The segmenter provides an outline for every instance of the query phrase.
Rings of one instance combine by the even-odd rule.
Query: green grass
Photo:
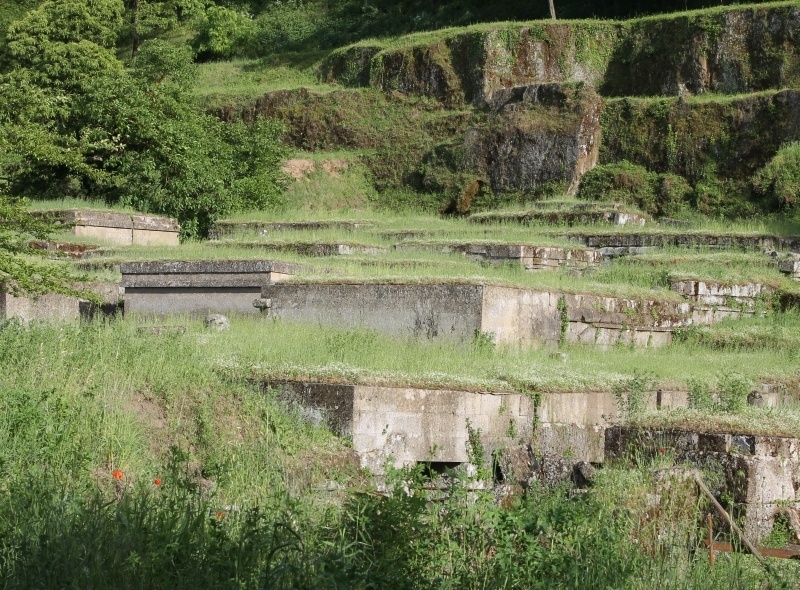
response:
[[[194,92],[201,104],[210,109],[229,106],[233,103],[243,105],[253,101],[267,92],[278,90],[290,90],[300,88],[308,88],[318,92],[334,90],[335,86],[319,83],[314,72],[316,66],[328,52],[312,52],[303,54],[287,54],[260,59],[241,59],[203,63],[198,66],[198,78]]]
[[[34,211],[43,211],[56,210],[77,209],[120,212],[129,213],[136,213],[136,211],[128,207],[114,206],[109,205],[102,201],[71,198],[62,198],[64,199],[41,200],[29,200],[27,204],[28,208]]]

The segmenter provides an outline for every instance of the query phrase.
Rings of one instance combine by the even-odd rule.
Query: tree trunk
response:
[[[555,20],[556,19],[556,15],[554,3],[554,0],[549,0],[549,7],[551,19]]]
[[[131,31],[132,47],[131,56],[136,57],[140,45],[139,22],[139,0],[130,0],[131,20]]]

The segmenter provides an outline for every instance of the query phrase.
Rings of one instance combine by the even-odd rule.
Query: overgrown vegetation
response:
[[[450,479],[449,486],[432,493],[421,469],[389,474],[386,496],[367,491],[346,447],[283,406],[273,394],[260,392],[246,384],[247,373],[234,369],[234,359],[279,361],[301,352],[321,364],[334,352],[338,363],[366,362],[371,350],[385,350],[384,360],[417,361],[438,365],[447,358],[460,363],[459,373],[481,358],[489,365],[518,357],[518,352],[434,344],[400,343],[403,352],[387,349],[398,343],[378,336],[350,338],[347,333],[308,327],[299,336],[297,327],[236,317],[231,331],[211,334],[184,317],[188,332],[150,333],[133,321],[62,327],[5,323],[0,330],[0,356],[5,370],[0,375],[0,539],[0,580],[8,588],[62,585],[171,588],[207,587],[220,588],[435,587],[550,588],[549,576],[558,575],[562,587],[584,588],[588,574],[603,587],[642,587],[657,584],[682,587],[757,587],[765,580],[756,563],[741,555],[709,569],[702,550],[692,553],[684,535],[703,514],[677,494],[663,498],[664,518],[639,519],[653,485],[647,468],[621,465],[601,472],[593,490],[573,499],[563,489],[532,486],[523,497],[498,504],[492,492],[476,491],[464,474]],[[622,362],[622,354],[571,348],[571,364],[581,367],[583,355],[606,357],[606,362],[590,361],[592,367]],[[519,356],[519,367],[541,366],[548,359],[546,351]],[[688,364],[687,360],[663,359],[681,375],[697,372]],[[759,364],[740,356],[732,362],[742,367]],[[338,333],[349,346],[327,346]],[[654,352],[632,360],[641,365]]]

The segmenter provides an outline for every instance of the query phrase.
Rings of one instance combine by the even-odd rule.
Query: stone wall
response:
[[[562,340],[607,346],[620,343],[642,346],[656,346],[668,343],[675,328],[691,323],[691,306],[687,303],[676,303],[654,300],[639,300],[473,284],[309,283],[286,283],[264,286],[261,298],[269,304],[269,315],[287,320],[352,328],[362,327],[400,336],[468,340],[480,333],[488,335],[499,345],[528,346],[557,343]]]
[[[121,285],[125,291],[125,313],[162,315],[184,313],[202,315],[209,313],[240,313],[253,315],[259,313],[252,302],[259,297],[264,284],[283,280],[296,271],[297,266],[278,262],[257,260],[206,260],[189,262],[173,261],[139,262],[125,263],[121,265],[122,280]]]
[[[580,248],[573,248],[551,247],[522,244],[440,243],[406,241],[395,245],[395,249],[400,251],[427,250],[439,251],[446,253],[459,252],[472,259],[497,264],[511,263],[520,265],[527,270],[553,270],[561,267],[578,268],[585,268],[598,265],[602,262],[602,256],[598,251]]]
[[[484,288],[480,285],[444,284],[284,284],[263,287],[262,297],[271,301],[270,315],[286,320],[337,326],[348,328],[366,328],[406,337],[442,338],[465,340],[473,338],[481,326],[481,305]]]
[[[679,232],[669,232],[634,233],[624,232],[591,232],[569,233],[554,232],[553,236],[574,241],[591,248],[599,250],[604,256],[614,256],[638,254],[654,248],[677,247],[698,247],[718,249],[751,250],[800,250],[800,236],[790,236],[786,237],[766,234],[712,234],[693,231]]]
[[[696,466],[702,470],[709,486],[735,516],[743,516],[745,534],[755,541],[763,539],[771,530],[776,516],[787,509],[800,511],[800,440],[791,438],[677,430],[637,429],[617,426],[606,430],[605,451],[607,458],[619,458],[634,452],[643,460],[659,454],[673,453],[676,462]]]
[[[97,305],[91,304],[87,300],[76,297],[51,293],[38,296],[15,296],[8,292],[4,292],[0,284],[0,320],[15,318],[25,322],[42,320],[55,322],[76,321],[83,317],[89,318],[95,315],[98,311]],[[95,294],[101,300],[100,311],[111,313],[115,312],[120,301],[120,289],[116,283],[90,283],[85,285],[77,284],[76,289],[85,289]]]

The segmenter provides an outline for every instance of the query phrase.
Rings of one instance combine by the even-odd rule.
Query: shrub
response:
[[[708,410],[714,409],[716,405],[714,399],[712,391],[708,383],[695,379],[690,379],[688,383],[688,404],[690,408]]]
[[[581,179],[577,195],[579,199],[595,201],[618,202],[634,205],[649,213],[654,214],[658,213],[657,200],[655,189],[658,177],[655,173],[649,172],[646,168],[626,161],[598,166],[586,173]]]
[[[767,164],[753,176],[751,183],[754,195],[766,200],[769,207],[774,209],[786,211],[796,209],[800,195],[800,142],[795,142],[783,146]]]
[[[615,385],[613,392],[617,403],[617,406],[621,416],[624,420],[633,419],[641,415],[646,408],[647,399],[646,396],[648,390],[652,389],[655,383],[655,378],[652,374],[635,371],[633,376]]]
[[[247,50],[252,46],[252,41],[255,34],[256,28],[250,16],[244,13],[221,6],[212,6],[207,9],[204,18],[200,21],[198,33],[191,43],[197,52],[199,59],[204,60],[226,58],[251,53]]]
[[[747,398],[752,384],[742,375],[735,373],[727,373],[720,375],[718,382],[718,396],[720,401],[721,409],[728,412],[735,412],[740,411],[746,407],[747,403]]]

